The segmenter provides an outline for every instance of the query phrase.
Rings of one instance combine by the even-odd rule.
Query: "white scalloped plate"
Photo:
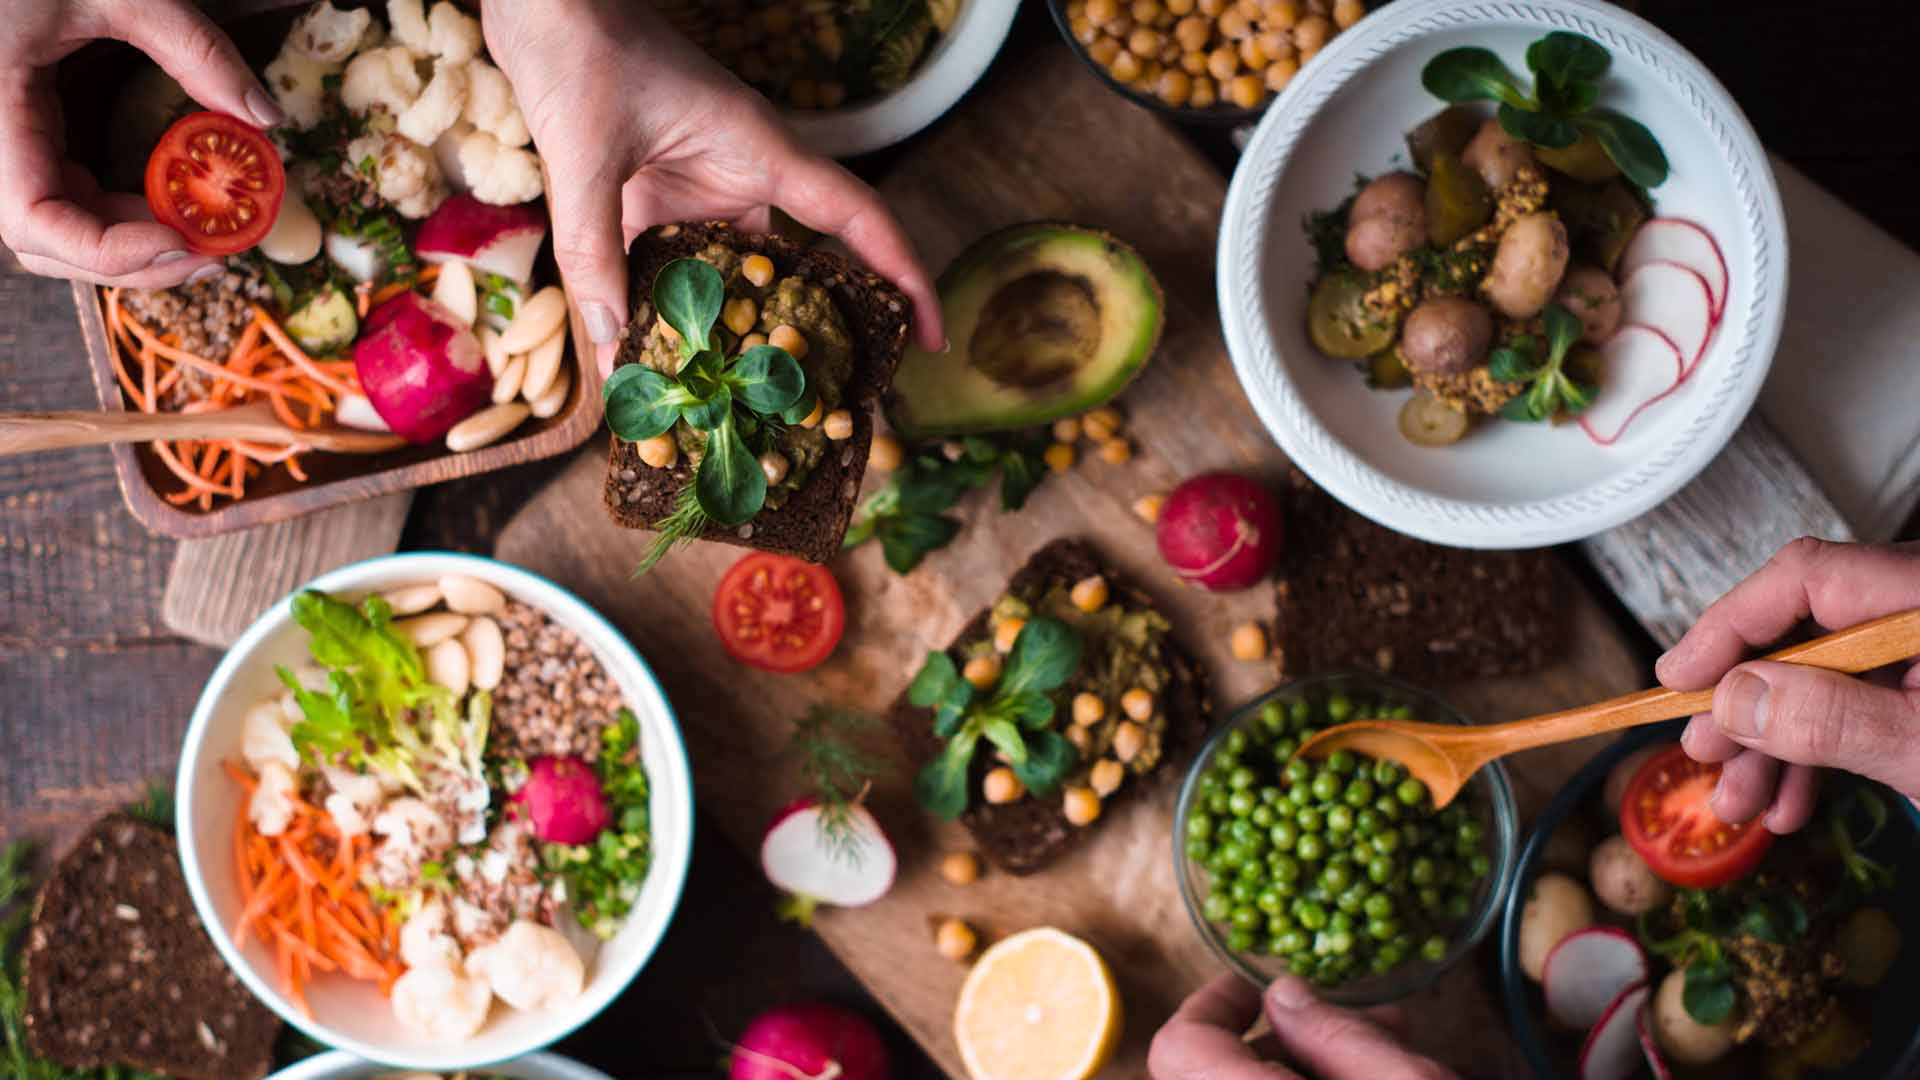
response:
[[[1788,278],[1783,210],[1764,152],[1743,115],[1720,84],[1672,39],[1621,9],[1585,0],[1500,4],[1398,0],[1341,35],[1296,77],[1256,129],[1233,178],[1225,206],[1216,272],[1229,353],[1256,412],[1291,459],[1346,505],[1383,525],[1432,542],[1474,548],[1536,547],[1584,538],[1640,516],[1691,480],[1723,447],[1755,401],[1780,336]],[[1596,446],[1577,427],[1488,422],[1451,448],[1421,449],[1399,436],[1394,419],[1406,394],[1369,391],[1349,364],[1322,358],[1305,339],[1304,310],[1313,261],[1300,224],[1308,211],[1335,205],[1352,190],[1354,176],[1407,167],[1402,132],[1442,107],[1419,86],[1420,69],[1438,52],[1468,44],[1492,49],[1519,73],[1527,43],[1556,28],[1581,32],[1608,47],[1614,60],[1602,101],[1648,124],[1669,157],[1672,175],[1655,193],[1656,213],[1693,219],[1711,230],[1727,258],[1731,282],[1725,315],[1700,366],[1680,389],[1646,411],[1614,447]]]

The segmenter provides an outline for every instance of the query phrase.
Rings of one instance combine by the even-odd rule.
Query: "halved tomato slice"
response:
[[[192,250],[203,255],[220,256],[238,253],[255,245],[273,227],[285,193],[286,177],[276,149],[261,131],[229,115],[200,111],[178,120],[164,134],[148,160],[145,176],[145,194],[156,219],[181,233]]]
[[[824,661],[839,643],[845,627],[845,610],[842,594],[832,574],[823,567],[790,557],[762,552],[745,556],[728,571],[717,587],[713,611],[714,625],[728,654],[740,662],[774,672],[791,673],[809,670]]]
[[[1646,760],[1629,781],[1621,805],[1621,829],[1630,845],[1660,877],[1677,886],[1708,889],[1745,876],[1760,862],[1774,838],[1756,819],[1739,825],[1722,822],[1708,805],[1721,771],[1720,765],[1696,762],[1677,744]]]

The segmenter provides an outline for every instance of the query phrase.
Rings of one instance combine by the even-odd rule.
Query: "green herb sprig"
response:
[[[636,714],[623,707],[602,733],[601,750],[594,765],[613,820],[588,843],[576,845],[549,843],[541,845],[542,866],[563,879],[566,897],[582,926],[605,940],[613,936],[639,896],[651,862],[650,811],[650,784],[639,754],[639,729]]]
[[[673,547],[700,534],[710,522],[732,527],[750,521],[765,505],[768,481],[746,439],[763,439],[782,424],[799,423],[816,405],[803,369],[793,356],[779,347],[761,344],[733,357],[726,332],[716,327],[725,299],[724,281],[716,268],[696,259],[676,259],[661,270],[653,283],[652,300],[659,317],[679,335],[680,371],[671,375],[644,364],[622,365],[607,381],[602,391],[609,427],[622,439],[637,442],[663,435],[682,422],[707,435],[689,500],[686,494],[662,526],[638,573],[644,573]]]
[[[1043,452],[1049,440],[1045,431],[1036,429],[993,436],[969,436],[951,442],[927,444],[915,449],[883,487],[868,497],[858,510],[842,544],[849,549],[876,538],[880,541],[888,567],[899,574],[911,573],[928,554],[951,543],[962,527],[960,521],[946,514],[969,491],[984,487],[999,475],[1001,509],[1017,512],[1047,475]]]
[[[1432,94],[1451,103],[1494,101],[1501,126],[1511,135],[1546,149],[1563,149],[1590,135],[1630,181],[1647,190],[1658,186],[1666,180],[1670,168],[1660,144],[1644,125],[1614,110],[1597,106],[1601,83],[1610,68],[1611,56],[1605,48],[1583,35],[1556,30],[1530,44],[1525,59],[1535,81],[1529,92],[1491,50],[1475,47],[1452,48],[1434,57],[1422,71],[1422,85]]]
[[[1539,422],[1559,415],[1576,416],[1590,406],[1597,389],[1576,379],[1565,368],[1565,359],[1585,330],[1577,316],[1560,304],[1550,304],[1543,313],[1545,355],[1541,356],[1541,343],[1531,335],[1519,335],[1489,355],[1489,373],[1499,382],[1528,384],[1525,390],[1499,410],[1504,419],[1526,422]]]
[[[862,857],[863,840],[853,831],[851,812],[875,780],[883,778],[893,770],[890,761],[864,748],[861,741],[880,726],[873,718],[854,711],[818,705],[796,720],[788,751],[800,759],[800,771],[818,803],[820,832],[834,856],[856,866]]]
[[[1027,791],[1045,795],[1055,789],[1078,760],[1078,750],[1052,727],[1056,706],[1049,694],[1066,683],[1079,667],[1084,641],[1070,625],[1049,617],[1036,617],[1027,622],[1017,637],[999,681],[989,698],[977,702],[975,687],[963,677],[949,653],[932,651],[907,691],[910,704],[934,710],[933,732],[947,743],[942,753],[922,769],[914,781],[915,796],[926,810],[950,821],[965,811],[968,801],[967,778],[976,748],[983,739],[1003,754]]]

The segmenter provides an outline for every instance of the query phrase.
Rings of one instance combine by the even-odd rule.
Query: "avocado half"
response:
[[[896,371],[885,407],[890,424],[902,437],[917,439],[1031,427],[1098,406],[1122,391],[1151,356],[1162,332],[1164,303],[1160,285],[1136,251],[1108,233],[1072,225],[1041,223],[1004,228],[977,241],[949,266],[937,282],[951,351],[943,353],[909,350]]]

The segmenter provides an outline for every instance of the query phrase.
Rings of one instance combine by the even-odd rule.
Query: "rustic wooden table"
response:
[[[160,593],[174,543],[145,533],[124,509],[106,452],[91,449],[0,461],[0,842],[27,835],[58,847],[102,809],[129,801],[151,780],[169,777],[192,702],[219,654],[171,636],[159,625]],[[1919,96],[1904,71],[1920,43],[1920,23],[1874,0],[1748,4],[1732,15],[1722,5],[1650,0],[1641,9],[1703,59],[1744,105],[1765,144],[1909,245],[1920,247],[1920,202],[1910,197],[1920,158]],[[802,994],[863,1003],[860,987],[812,937],[773,922],[770,893],[749,862],[702,827],[686,902],[656,961],[614,1009],[561,1047],[624,1076],[712,1076],[724,1053],[719,1041],[767,1003]],[[8,257],[0,267],[0,407],[7,409],[91,408],[94,404],[66,286],[25,275]],[[559,471],[556,462],[423,491],[415,501],[402,546],[487,552],[511,513]],[[1051,45],[1054,32],[1040,3],[1029,3],[1006,49],[1009,57]],[[905,1038],[897,1040],[902,1077],[938,1074]],[[1223,132],[1191,133],[1225,170],[1233,153]],[[859,170],[877,178],[894,159],[883,154]]]

